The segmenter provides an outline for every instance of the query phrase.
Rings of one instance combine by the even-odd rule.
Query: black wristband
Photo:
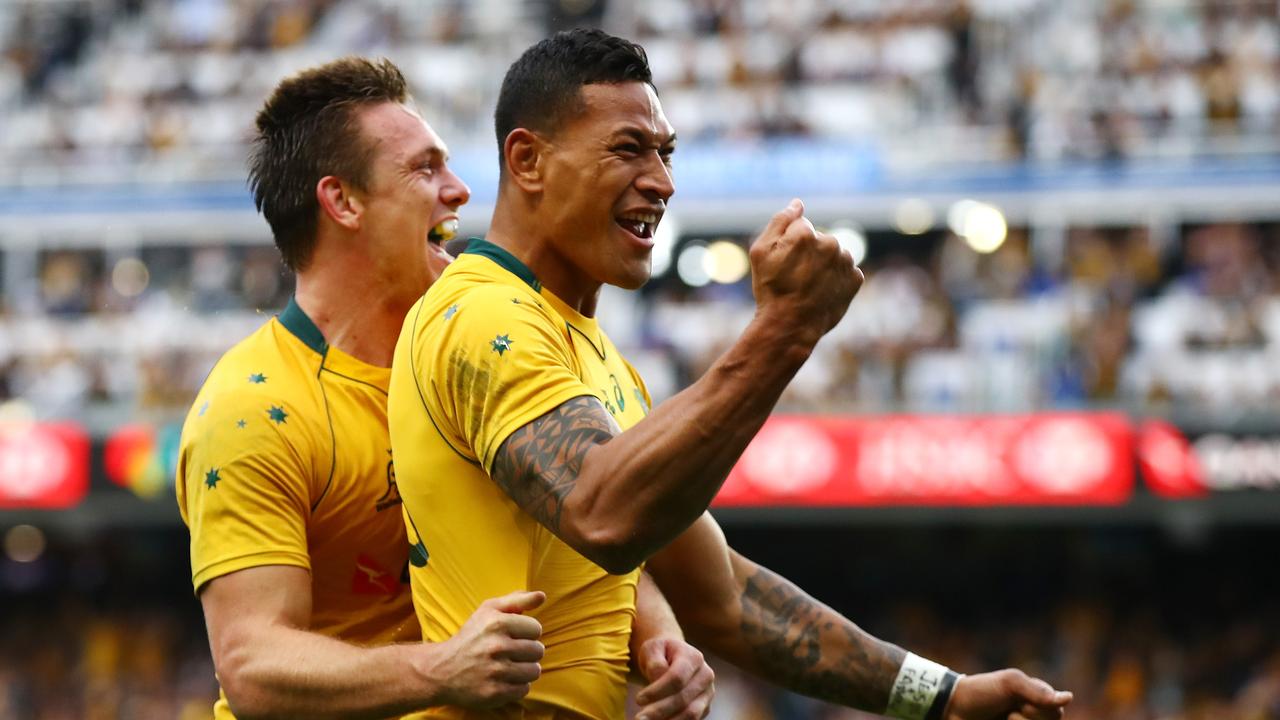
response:
[[[939,689],[926,715],[924,720],[941,720],[960,675],[948,669],[940,683]]]

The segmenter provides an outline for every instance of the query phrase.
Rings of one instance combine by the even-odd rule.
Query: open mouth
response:
[[[450,219],[441,222],[432,228],[429,232],[428,237],[429,241],[442,244],[452,239],[456,236],[458,227],[458,219]]]
[[[615,222],[636,237],[646,240],[652,239],[654,231],[659,220],[659,216],[654,213],[628,213],[617,218]]]

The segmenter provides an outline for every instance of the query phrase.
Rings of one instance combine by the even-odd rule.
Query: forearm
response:
[[[698,632],[693,624],[686,624],[695,642],[739,667],[789,690],[834,703],[878,713],[884,712],[894,682],[906,653],[899,647],[877,639],[780,576],[737,555],[734,560],[734,571],[740,593],[735,626],[725,623],[703,625],[707,632]]]
[[[589,523],[612,529],[625,539],[632,562],[640,562],[686,529],[708,506],[739,457],[771,412],[782,392],[810,354],[815,339],[784,328],[759,315],[739,339],[695,384],[654,408],[644,420],[586,454],[577,485],[582,492],[568,497],[576,512]]]
[[[630,653],[631,669],[638,682],[643,680],[636,662],[641,655],[640,650],[647,641],[657,638],[671,638],[683,641],[684,634],[670,605],[648,572],[642,571],[638,579],[636,609],[636,617],[633,623],[630,642]]]
[[[382,718],[399,715],[436,703],[440,686],[430,679],[429,653],[417,645],[395,645],[366,649],[303,630],[277,626],[244,639],[227,649],[217,670],[233,711],[242,719],[286,717],[333,718]]]

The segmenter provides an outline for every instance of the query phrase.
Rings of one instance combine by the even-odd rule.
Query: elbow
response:
[[[667,524],[638,511],[634,503],[627,505],[616,498],[605,499],[598,493],[582,492],[571,495],[561,516],[562,524],[554,531],[578,552],[610,574],[623,575],[632,572],[672,538],[664,537],[662,528]]]
[[[218,668],[218,679],[231,711],[238,720],[272,720],[283,715],[273,706],[272,699],[260,679],[256,677],[250,664],[251,660],[248,652],[234,650],[228,653]]]
[[[639,534],[613,526],[585,530],[580,534],[581,540],[577,549],[585,557],[609,573],[615,575],[624,575],[637,569],[651,554],[651,550]]]

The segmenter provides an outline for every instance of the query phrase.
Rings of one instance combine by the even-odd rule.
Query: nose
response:
[[[674,181],[671,168],[657,151],[651,154],[652,161],[646,165],[643,173],[638,177],[635,184],[637,189],[643,193],[650,199],[665,201],[669,200],[675,191]]]
[[[469,187],[450,169],[446,169],[447,176],[441,187],[440,198],[442,203],[452,208],[466,204],[469,200],[471,195]]]

